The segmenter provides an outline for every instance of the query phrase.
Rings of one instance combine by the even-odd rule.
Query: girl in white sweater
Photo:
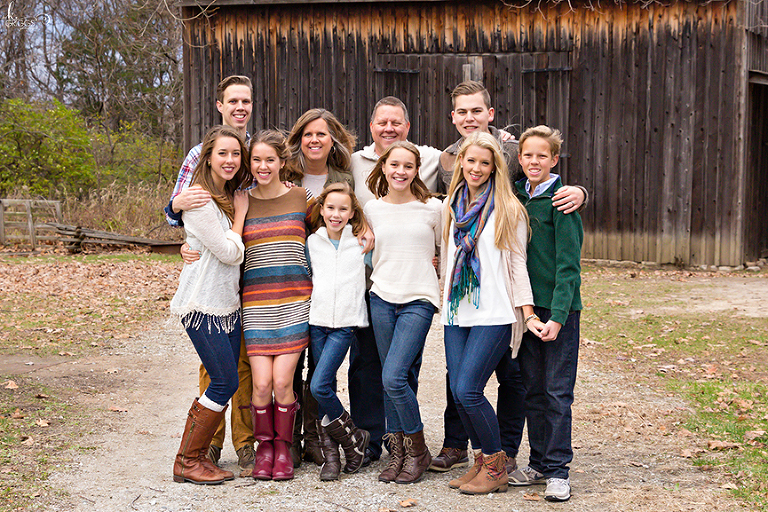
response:
[[[237,370],[241,333],[239,284],[244,251],[242,232],[249,203],[247,193],[237,189],[250,184],[251,178],[248,166],[248,151],[238,133],[232,127],[218,126],[211,129],[205,136],[192,184],[199,185],[211,194],[212,199],[206,205],[183,212],[183,219],[189,247],[201,253],[200,259],[183,267],[179,287],[171,302],[171,312],[179,316],[211,380],[210,386],[193,403],[188,415],[181,443],[173,469],[174,481],[201,484],[216,484],[234,478],[233,473],[219,468],[206,457],[213,434],[223,418],[228,401],[238,388],[239,381]]]
[[[335,392],[336,374],[349,349],[357,327],[368,327],[368,319],[365,297],[365,256],[357,237],[366,231],[367,225],[363,212],[350,185],[346,181],[329,184],[316,199],[310,222],[313,228],[320,226],[307,240],[307,250],[312,270],[312,292],[309,319],[312,354],[316,363],[310,386],[311,391],[319,405],[317,427],[324,459],[319,477],[323,481],[337,480],[341,471],[339,445],[343,448],[345,455],[345,473],[353,473],[360,470],[370,437],[369,432],[355,427],[348,412],[344,409]]]
[[[432,318],[439,304],[439,289],[438,278],[432,262],[440,242],[442,203],[431,195],[419,176],[420,158],[418,149],[409,142],[399,141],[392,144],[380,158],[367,181],[368,187],[379,199],[367,202],[364,211],[376,237],[373,259],[371,302],[372,324],[382,365],[382,380],[385,392],[386,436],[389,440],[391,456],[389,463],[378,479],[385,482],[412,483],[421,480],[432,459],[424,440],[423,427],[415,392],[408,383],[409,372],[420,360]]]

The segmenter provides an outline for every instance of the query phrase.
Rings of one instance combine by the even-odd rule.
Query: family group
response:
[[[453,90],[451,119],[461,138],[444,150],[409,143],[408,108],[393,95],[379,100],[370,117],[372,144],[354,153],[355,136],[327,109],[311,109],[301,116],[287,135],[273,129],[248,134],[253,94],[249,78],[232,75],[218,84],[216,106],[223,118],[186,157],[165,214],[170,224],[185,227],[184,265],[170,311],[179,316],[201,360],[199,397],[192,402],[173,469],[174,481],[216,485],[236,475],[217,466],[224,443],[225,413],[231,400],[231,437],[243,475],[259,480],[290,480],[303,459],[320,465],[320,481],[338,480],[341,473],[354,473],[389,453],[378,480],[403,484],[419,482],[428,470],[443,472],[469,465],[468,440],[474,451],[468,472],[447,485],[469,495],[507,490],[508,485],[546,485],[545,499],[561,502],[570,499],[571,412],[578,357],[582,228],[579,212],[588,197],[583,187],[565,186],[553,169],[558,163],[562,141],[560,132],[543,125],[527,129],[517,139],[490,124],[495,117],[489,94],[480,82],[464,81]],[[433,458],[426,444],[417,395],[424,345],[434,315],[439,312],[443,330],[447,372],[443,447]],[[349,412],[336,395],[336,374],[349,352]],[[516,460],[526,420],[530,449],[529,464],[518,468]],[[496,410],[483,394],[493,371],[500,385]]]

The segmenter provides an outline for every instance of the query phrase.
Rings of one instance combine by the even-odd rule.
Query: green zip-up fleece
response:
[[[583,231],[581,217],[577,212],[565,215],[552,206],[552,195],[563,185],[559,177],[543,194],[531,199],[525,189],[526,178],[515,183],[518,197],[526,208],[529,216],[532,235],[527,250],[527,266],[535,305],[552,311],[551,319],[561,324],[565,324],[569,312],[583,309],[580,294],[580,257],[583,238]]]

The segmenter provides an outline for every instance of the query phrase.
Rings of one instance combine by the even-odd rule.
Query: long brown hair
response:
[[[457,154],[454,165],[453,176],[448,191],[448,197],[452,198],[456,190],[465,180],[462,168],[462,159],[471,146],[475,146],[492,151],[495,177],[493,181],[494,185],[494,197],[496,218],[495,227],[495,246],[501,250],[515,250],[521,253],[525,254],[526,247],[519,247],[516,236],[518,223],[523,221],[528,228],[528,232],[530,237],[529,221],[527,211],[517,198],[513,192],[510,180],[508,167],[499,142],[489,133],[476,131],[465,138]],[[451,212],[452,204],[446,204],[444,208],[443,227],[443,239],[447,244],[448,238],[452,235]]]
[[[203,141],[199,160],[195,168],[191,184],[200,186],[211,194],[212,199],[231,221],[234,219],[234,208],[233,204],[234,192],[239,188],[244,188],[250,186],[252,179],[249,169],[249,153],[243,140],[235,129],[224,125],[218,125],[210,129],[206,134]],[[230,137],[236,139],[239,143],[241,160],[239,168],[234,177],[226,182],[223,190],[218,190],[213,181],[210,160],[216,141],[223,137]]]
[[[291,158],[285,168],[285,172],[281,178],[285,181],[300,181],[304,177],[306,165],[304,156],[301,150],[301,142],[306,125],[321,118],[326,122],[333,144],[327,159],[327,166],[339,172],[350,174],[351,157],[356,141],[355,135],[342,125],[332,112],[324,109],[317,108],[308,110],[296,121],[288,137],[288,144],[291,154]]]
[[[323,226],[323,219],[320,212],[325,203],[327,196],[331,193],[339,193],[344,194],[350,197],[353,216],[350,218],[349,223],[352,227],[353,235],[358,236],[369,228],[362,208],[351,186],[345,181],[328,184],[315,200],[310,216],[309,226],[312,233]]]
[[[396,141],[387,148],[378,160],[367,180],[366,184],[373,194],[378,198],[386,196],[389,192],[389,184],[383,171],[383,167],[393,150],[399,148],[406,149],[415,155],[416,159],[416,174],[410,185],[410,190],[420,202],[425,203],[431,197],[431,193],[420,177],[418,172],[421,165],[420,153],[415,145],[408,141]]]

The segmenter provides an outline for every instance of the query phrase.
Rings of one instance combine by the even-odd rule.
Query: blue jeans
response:
[[[444,336],[446,359],[453,397],[455,401],[457,410],[474,449],[481,449],[484,454],[491,455],[502,450],[498,420],[493,407],[484,395],[485,385],[510,344],[511,326],[507,325],[465,327],[451,326],[444,326]]]
[[[335,392],[337,371],[343,362],[354,338],[355,328],[353,327],[335,329],[310,325],[311,348],[314,361],[316,362],[313,375],[310,384],[310,389],[318,404],[318,416],[321,420],[325,414],[332,420],[340,417],[344,411],[343,407]]]
[[[573,402],[578,359],[580,311],[570,312],[555,341],[543,342],[528,331],[524,335],[518,358],[526,385],[526,416],[528,423],[530,454],[529,466],[542,473],[548,478],[568,478],[569,471],[568,466],[573,457],[571,441],[572,419],[571,406]],[[544,323],[551,317],[551,310],[535,306],[534,310]]]
[[[357,328],[350,350],[350,362],[348,372],[348,378],[350,413],[354,423],[357,427],[368,431],[371,437],[368,448],[375,459],[380,458],[382,451],[382,440],[385,430],[384,391],[382,381],[382,367],[376,343],[373,327]],[[418,377],[421,366],[423,353],[421,351],[415,364],[410,367],[408,378],[410,387],[416,394],[418,387]],[[370,296],[366,293],[366,300],[370,319]]]
[[[239,379],[237,371],[242,331],[239,317],[231,333],[226,333],[211,323],[208,318],[204,318],[197,328],[188,327],[186,331],[196,350],[205,369],[209,374],[211,381],[204,393],[210,400],[224,407],[237,390],[239,385]]]
[[[416,393],[409,384],[409,375],[420,360],[435,309],[431,303],[419,300],[403,304],[392,304],[371,293],[371,318],[382,368],[382,381],[385,393],[384,401],[387,433],[402,432],[409,435],[423,430]]]
[[[503,355],[495,370],[498,386],[498,395],[496,409],[502,448],[509,457],[514,459],[517,455],[522,438],[525,421],[525,388],[521,373],[518,359],[511,359],[511,346]],[[469,439],[458,411],[450,387],[450,376],[446,372],[446,407],[444,413],[444,421],[445,435],[443,446],[465,450]]]

